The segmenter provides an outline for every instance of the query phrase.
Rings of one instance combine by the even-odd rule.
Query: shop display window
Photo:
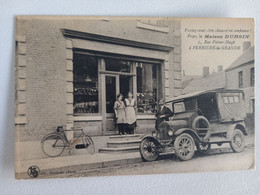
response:
[[[158,75],[158,64],[142,63],[136,63],[137,83],[137,103],[138,113],[142,113],[147,114],[156,113],[156,110],[158,97]]]
[[[131,62],[126,60],[122,60],[110,58],[105,58],[106,70],[107,71],[123,72],[130,73],[130,70]]]
[[[137,108],[137,112],[140,114],[156,114],[158,97],[161,97],[162,93],[159,86],[161,85],[160,78],[161,80],[160,73],[161,64],[157,63],[139,62],[115,58],[103,57],[87,54],[74,52],[73,57],[73,83],[74,89],[73,93],[74,97],[73,102],[74,115],[80,115],[98,113],[104,109],[106,105],[106,113],[114,113],[113,107],[114,101],[115,103],[117,93],[122,93],[126,97],[128,92],[131,91],[136,94]],[[103,83],[99,83],[102,75],[105,74],[105,79],[102,88],[104,87],[105,103],[103,102],[99,104],[101,100],[99,96],[100,91],[99,87]],[[136,87],[132,86],[136,82]]]
[[[74,97],[74,104],[73,102],[74,110],[74,114],[94,113],[98,113],[99,110],[98,105],[98,95],[99,91],[98,86],[98,61],[96,57],[90,56],[84,54],[80,54],[74,53],[73,60],[73,75],[74,93],[73,91]]]

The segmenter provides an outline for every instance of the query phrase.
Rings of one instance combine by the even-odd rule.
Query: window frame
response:
[[[162,88],[163,83],[162,79],[163,79],[162,73],[163,73],[162,69],[163,67],[164,61],[159,59],[155,59],[145,58],[134,56],[130,56],[118,54],[114,54],[84,50],[76,48],[73,49],[73,54],[75,53],[87,55],[96,57],[98,62],[98,112],[96,113],[74,113],[74,108],[73,111],[73,116],[76,117],[81,117],[102,116],[103,111],[102,110],[102,106],[103,102],[102,101],[102,87],[101,76],[103,74],[124,75],[134,76],[133,77],[133,94],[136,101],[137,101],[137,79],[136,66],[135,66],[137,62],[141,63],[145,63],[156,64],[157,76],[157,101],[164,96],[163,91],[163,86]],[[131,61],[131,64],[130,73],[125,72],[109,71],[106,70],[104,62],[104,58],[111,58],[118,59],[127,60]],[[154,115],[156,113],[141,113],[137,112],[137,115],[144,116]],[[73,91],[74,89],[74,80],[73,82]],[[74,62],[73,64],[73,69],[74,67]],[[73,97],[74,99],[74,94]]]
[[[98,88],[98,101],[97,99],[98,105],[98,112],[94,113],[75,113],[74,111],[74,107],[73,110],[73,116],[77,117],[84,116],[101,116],[101,100],[100,95],[101,97],[101,93],[100,76],[99,72],[100,68],[100,62],[99,58],[96,57],[97,62],[97,72]],[[73,78],[73,107],[74,105],[74,74],[72,70]],[[95,57],[96,56],[93,56],[86,54],[82,54],[84,55],[91,56],[91,57]],[[73,53],[73,62],[74,60],[74,51]],[[74,69],[74,61],[73,63],[73,71]],[[76,51],[75,53],[77,53]]]
[[[157,89],[156,94],[157,92],[157,96],[156,99],[157,97],[156,105],[158,102],[158,100],[163,97],[162,86],[162,72],[161,70],[163,65],[162,63],[154,62],[140,62],[143,63],[148,63],[156,66],[156,70],[157,84]],[[138,112],[138,108],[137,110],[137,115],[145,116],[148,115],[153,115],[157,113],[144,113]],[[136,93],[138,93],[137,88],[137,67],[138,66],[134,67],[136,70],[136,77],[135,75],[136,83]],[[137,95],[135,99],[137,103],[137,107],[138,105]],[[157,109],[157,105],[156,106],[156,111]]]
[[[250,86],[255,86],[255,68],[253,67],[254,68],[250,68]]]
[[[241,88],[243,87],[243,71],[239,71],[238,74],[238,87]]]

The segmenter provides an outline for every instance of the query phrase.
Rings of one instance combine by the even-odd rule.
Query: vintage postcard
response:
[[[15,68],[16,78],[15,147],[15,175],[16,179],[74,177],[120,175],[184,173],[214,171],[249,170],[255,167],[254,123],[255,109],[254,87],[255,83],[254,32],[254,20],[249,18],[170,18],[135,17],[18,16],[16,22],[16,61]]]

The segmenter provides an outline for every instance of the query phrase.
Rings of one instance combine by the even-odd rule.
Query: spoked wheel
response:
[[[42,141],[42,149],[45,154],[50,157],[56,157],[60,155],[61,155],[64,150],[66,145],[65,146],[65,141],[63,137],[57,134],[53,134],[46,136]]]
[[[94,143],[92,139],[92,138],[87,135],[84,135],[83,138],[83,142],[87,150],[90,154],[94,154],[95,152],[95,148]]]
[[[157,159],[159,155],[158,146],[159,144],[154,140],[150,138],[146,138],[144,139],[143,139],[140,145],[140,152],[141,156],[144,161],[153,161]]]
[[[175,154],[182,160],[189,160],[193,157],[195,149],[195,145],[194,140],[191,135],[187,134],[188,133],[184,133],[180,135],[176,138],[176,139],[174,143]]]
[[[245,144],[244,134],[239,130],[237,129],[235,129],[233,135],[232,134],[232,139],[230,145],[233,151],[236,152],[242,152],[244,150]]]
[[[197,150],[202,154],[208,154],[211,148],[211,144],[199,143],[197,145]]]

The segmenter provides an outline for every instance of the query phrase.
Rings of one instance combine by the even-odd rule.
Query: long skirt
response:
[[[137,125],[135,121],[134,123],[130,124],[126,124],[126,129],[128,134],[134,134],[134,130],[136,126],[137,128]]]

